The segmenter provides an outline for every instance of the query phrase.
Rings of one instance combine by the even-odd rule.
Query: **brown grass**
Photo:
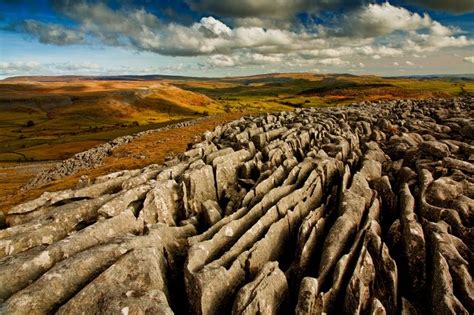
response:
[[[55,164],[51,162],[35,162],[31,163],[27,162],[18,163],[12,162],[0,162],[0,204],[5,201],[7,197],[17,192],[19,188],[38,173],[44,169],[48,169]]]
[[[192,126],[152,133],[141,137],[128,144],[122,146],[116,149],[111,156],[106,158],[101,166],[94,169],[84,170],[77,173],[52,182],[44,186],[36,188],[26,192],[20,193],[16,192],[12,194],[12,191],[18,189],[35,175],[30,173],[19,177],[13,182],[1,182],[4,176],[0,177],[0,188],[4,186],[9,186],[9,189],[0,191],[0,210],[6,213],[14,205],[36,198],[46,191],[56,191],[75,187],[80,176],[85,175],[92,179],[111,172],[127,169],[132,169],[144,167],[151,164],[162,164],[166,156],[183,152],[187,149],[187,145],[195,141],[201,134],[207,130],[211,130],[220,124],[243,117],[244,113],[234,113],[230,114],[224,114],[211,117]],[[13,162],[8,164],[16,165]]]
[[[17,152],[35,156],[35,159],[42,161],[51,159],[52,149],[54,152],[54,156],[60,157],[64,159],[70,157],[75,154],[89,149],[97,145],[104,143],[104,141],[96,140],[86,140],[82,141],[54,144],[55,145],[48,144],[44,144],[31,147],[27,149],[22,149],[15,151]]]

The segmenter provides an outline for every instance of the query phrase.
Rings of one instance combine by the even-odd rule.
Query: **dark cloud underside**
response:
[[[425,8],[429,8],[437,10],[441,10],[448,11],[456,13],[461,13],[474,12],[474,0],[447,0],[449,1],[443,0],[410,0],[406,3],[412,3],[421,6]]]

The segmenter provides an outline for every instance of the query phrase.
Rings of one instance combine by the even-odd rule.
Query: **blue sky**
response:
[[[474,73],[474,0],[412,0],[375,1],[355,0],[244,0],[236,1],[206,0],[162,1],[140,0],[89,1],[83,0],[0,0],[0,78],[18,75],[59,75],[72,74],[95,75],[138,74],[170,74],[200,76],[219,76],[298,71],[388,75]]]

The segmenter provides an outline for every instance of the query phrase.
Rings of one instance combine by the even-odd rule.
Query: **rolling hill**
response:
[[[61,159],[118,136],[158,127],[168,123],[223,112],[222,107],[210,97],[194,92],[184,90],[166,83],[150,82],[104,81],[82,80],[77,81],[43,82],[23,81],[14,83],[8,80],[0,83],[0,160],[32,159],[38,160]]]

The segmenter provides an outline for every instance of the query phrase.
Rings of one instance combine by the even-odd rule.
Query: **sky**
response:
[[[105,1],[69,0],[0,0],[0,78],[22,75],[90,75],[159,74],[210,77],[230,76],[277,72],[343,73],[395,76],[423,74],[457,74],[474,73],[474,0],[394,0],[390,1],[340,0],[116,0]]]

